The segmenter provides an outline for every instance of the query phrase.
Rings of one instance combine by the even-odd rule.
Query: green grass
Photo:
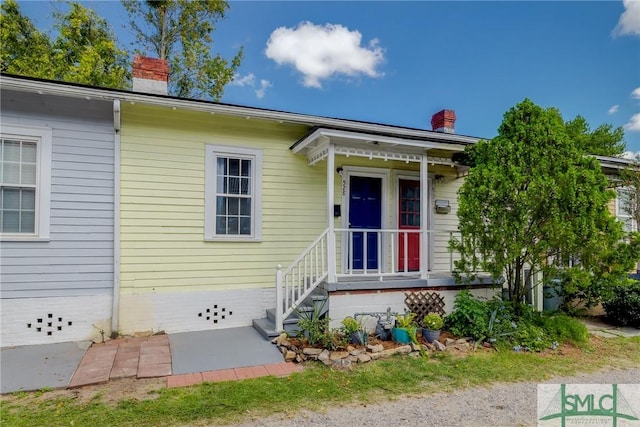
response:
[[[276,413],[291,412],[301,409],[321,409],[331,405],[358,402],[373,402],[410,395],[424,394],[498,382],[539,381],[554,375],[570,375],[580,371],[591,371],[607,366],[621,367],[640,366],[640,338],[626,339],[592,340],[590,346],[583,348],[565,347],[564,354],[556,353],[552,354],[516,353],[508,351],[476,353],[467,357],[454,357],[443,353],[430,359],[397,357],[360,366],[349,372],[338,371],[311,364],[301,373],[285,378],[268,377],[236,382],[209,383],[187,388],[161,390],[159,396],[145,400],[127,400],[111,405],[101,402],[100,396],[82,404],[70,399],[48,398],[44,393],[30,399],[18,398],[3,398],[0,416],[3,425],[20,426],[46,425],[51,426],[91,426],[95,425],[152,426],[195,424],[225,424]]]

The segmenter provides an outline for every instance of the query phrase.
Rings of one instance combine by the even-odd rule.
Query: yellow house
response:
[[[166,78],[164,64],[146,59],[136,65],[146,67],[152,81],[134,76],[134,91],[122,100],[119,163],[119,295],[116,330],[126,334],[147,331],[180,331],[255,325],[265,334],[282,330],[284,322],[305,299],[328,300],[329,317],[337,321],[356,312],[404,311],[404,290],[436,289],[444,295],[447,309],[451,309],[457,286],[451,275],[453,256],[447,249],[447,242],[457,230],[456,195],[466,170],[452,161],[452,155],[478,139],[454,134],[455,113],[446,109],[433,116],[432,130],[413,129],[182,99],[135,91],[157,89]],[[492,295],[492,283],[477,283],[475,293]]]

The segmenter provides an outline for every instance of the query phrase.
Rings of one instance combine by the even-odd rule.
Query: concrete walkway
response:
[[[0,385],[2,393],[64,387],[72,388],[104,383],[121,378],[140,378],[167,377],[167,387],[188,386],[204,382],[239,380],[271,375],[284,376],[300,371],[301,367],[292,363],[285,363],[277,347],[265,340],[251,327],[201,331],[110,340],[104,343],[64,343],[28,346],[2,349]]]
[[[593,317],[595,318],[587,318],[581,319],[586,326],[589,332],[593,335],[605,338],[627,337],[635,337],[640,336],[640,329],[638,328],[617,326],[606,323],[601,319]]]
[[[22,346],[2,348],[0,352],[0,393],[6,393],[24,390],[31,390],[66,387],[90,345],[90,341],[70,342],[39,345]]]

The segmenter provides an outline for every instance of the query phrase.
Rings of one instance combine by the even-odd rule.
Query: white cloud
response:
[[[254,86],[255,84],[255,75],[252,73],[250,73],[242,77],[240,74],[235,74],[233,79],[229,84],[231,85],[243,87],[248,85],[249,86]]]
[[[626,10],[620,16],[618,23],[612,32],[613,36],[632,35],[640,36],[640,0],[623,0],[623,4]]]
[[[256,89],[255,92],[258,99],[262,99],[264,97],[266,89],[273,86],[272,85],[268,80],[262,79],[260,81],[260,88]]]
[[[355,76],[364,75],[371,77],[377,77],[381,76],[377,69],[384,59],[384,50],[378,46],[378,39],[372,39],[367,46],[361,46],[362,35],[358,30],[351,31],[342,25],[336,24],[316,25],[310,22],[302,22],[294,28],[280,27],[272,32],[267,44],[265,52],[266,56],[281,65],[286,64],[291,65],[304,76],[304,86],[322,88],[321,80],[337,75]]]
[[[631,94],[631,97],[635,99],[640,99],[640,87],[639,87],[635,89],[634,89]]]
[[[271,82],[265,79],[261,79],[258,88],[256,88],[256,76],[252,73],[248,73],[247,75],[243,76],[239,74],[235,75],[233,80],[228,84],[241,87],[248,87],[253,88],[257,98],[262,99],[265,95],[266,89],[273,86]]]
[[[635,160],[640,156],[640,152],[625,151],[622,156],[622,158],[628,159],[631,160]]]
[[[619,109],[619,105],[614,105],[608,110],[608,114],[615,114]]]
[[[640,113],[635,113],[630,119],[628,123],[624,125],[624,129],[628,131],[640,131]]]

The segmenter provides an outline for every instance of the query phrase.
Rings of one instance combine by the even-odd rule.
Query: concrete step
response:
[[[263,318],[261,319],[253,319],[253,326],[265,339],[269,340],[281,334],[275,330],[275,322],[268,318]],[[298,334],[299,330],[297,326],[297,319],[292,323],[284,323],[284,329],[287,334],[291,336],[294,336]]]

